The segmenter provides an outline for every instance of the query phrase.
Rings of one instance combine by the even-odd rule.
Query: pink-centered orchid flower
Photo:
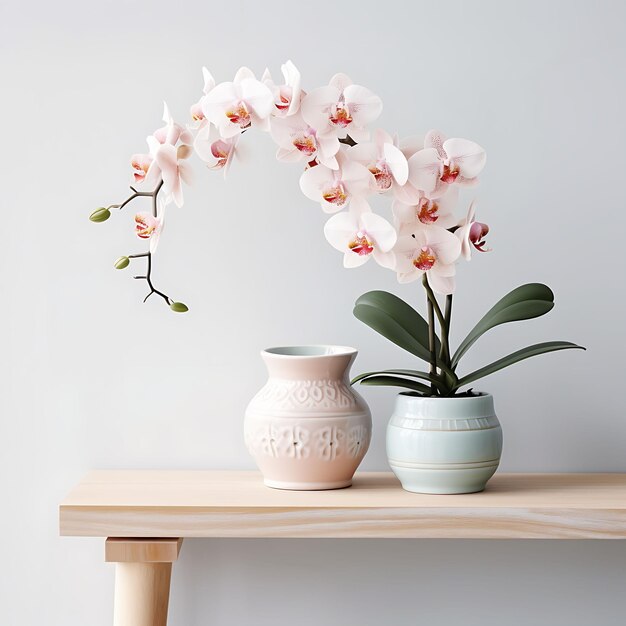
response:
[[[465,139],[455,138],[446,139],[444,135],[438,131],[432,130],[426,135],[423,149],[418,151],[409,158],[409,182],[414,187],[432,198],[443,194],[449,184],[471,185],[476,183],[478,174],[482,171],[486,162],[486,154],[483,148],[474,142]]]
[[[193,121],[190,125],[191,128],[199,128],[204,126],[207,122],[203,111],[202,110],[202,98],[190,107],[190,114]],[[204,82],[203,93],[205,97],[215,86],[215,80],[207,68],[203,66],[202,70]]]
[[[282,118],[276,118],[272,120],[270,130],[272,137],[279,146],[275,157],[280,161],[291,162],[304,161],[308,163],[315,160],[330,169],[337,170],[339,166],[336,157],[340,147],[339,140],[333,132],[319,133],[305,122],[300,113],[291,116]]]
[[[362,265],[372,258],[383,267],[394,269],[394,256],[391,251],[397,240],[397,233],[391,224],[380,216],[372,212],[367,202],[363,199],[355,199],[349,212],[338,213],[330,218],[325,225],[324,233],[329,243],[336,249],[344,254],[343,263],[344,267],[350,268]]]
[[[455,288],[456,261],[460,254],[461,244],[458,238],[447,230],[438,226],[417,227],[412,234],[401,236],[394,248],[398,281],[404,283],[416,280],[426,273],[432,289],[437,293],[446,295],[454,292]]]
[[[158,166],[160,170],[163,183],[163,188],[166,196],[171,196],[174,202],[178,207],[182,207],[184,202],[182,190],[182,183],[191,184],[191,168],[189,164],[186,160],[191,154],[192,150],[190,146],[185,145],[175,146],[167,143],[159,146],[155,153],[155,162]]]
[[[149,212],[140,212],[135,215],[135,233],[138,238],[150,241],[150,253],[156,252],[158,244],[164,225],[164,212],[162,207],[160,217],[155,217]]]
[[[305,196],[320,203],[323,210],[328,213],[335,213],[348,206],[352,198],[363,197],[367,195],[372,184],[372,175],[364,166],[351,160],[341,149],[336,156],[339,166],[337,170],[333,170],[323,165],[317,165],[306,170],[300,178],[300,187]]]
[[[365,87],[353,84],[349,77],[344,74],[337,74],[332,77],[328,86],[315,89],[303,98],[301,108],[304,119],[311,126],[321,132],[328,130],[335,132],[339,137],[345,137],[348,133],[357,142],[366,141],[369,137],[367,126],[377,119],[382,110],[382,102],[380,98]]]
[[[213,125],[206,124],[199,129],[194,142],[194,148],[199,157],[210,170],[223,170],[225,176],[230,167],[235,154],[239,136],[228,138],[221,138],[217,129]]]
[[[169,112],[167,105],[164,105],[164,119],[167,119],[167,126],[147,138],[150,154],[153,160],[144,179],[144,183],[149,180],[153,183],[160,178],[163,182],[163,191],[166,196],[171,196],[178,207],[183,206],[182,182],[189,184],[191,180],[191,166],[185,161],[192,153],[192,149],[188,142],[193,139],[192,134],[174,121]]]
[[[142,183],[145,179],[153,162],[153,157],[148,154],[134,154],[131,158],[131,166],[133,170],[133,177],[134,183]]]
[[[374,134],[374,141],[361,143],[349,148],[348,153],[351,159],[360,163],[367,167],[374,177],[374,188],[378,193],[383,193],[389,190],[394,186],[402,186],[408,181],[408,163],[406,157],[397,146],[392,137],[382,129],[377,129]]]
[[[179,140],[182,144],[189,145],[193,144],[193,136],[191,132],[180,124],[176,123],[171,115],[168,107],[166,103],[164,103],[163,121],[165,122],[165,126],[158,129],[152,135],[158,143],[175,145]]]
[[[229,138],[239,134],[254,125],[261,130],[269,130],[269,117],[274,107],[274,97],[268,86],[257,80],[250,69],[243,67],[237,73],[233,82],[226,82],[216,85],[202,100],[202,111],[207,120],[215,125],[223,138]]]
[[[301,84],[301,74],[294,64],[289,60],[280,67],[284,78],[284,84],[280,85],[275,84],[268,69],[266,69],[261,79],[264,84],[269,88],[273,95],[274,99],[274,108],[272,115],[276,117],[286,117],[294,115],[298,112],[302,95]]]
[[[459,224],[459,228],[455,232],[455,234],[461,242],[461,253],[466,260],[470,260],[472,255],[472,247],[481,252],[487,252],[492,250],[486,246],[485,236],[489,233],[489,228],[487,224],[481,223],[474,220],[475,216],[475,202],[471,202],[466,218]]]
[[[392,208],[397,227],[401,233],[410,232],[417,222],[426,226],[436,225],[447,229],[457,225],[458,220],[453,212],[457,204],[459,192],[457,187],[450,187],[443,196],[435,199],[428,198],[422,194],[418,196],[417,201],[405,203],[395,199]]]
[[[185,146],[190,145],[193,140],[193,136],[190,131],[174,121],[166,103],[164,103],[163,121],[167,123],[147,138],[149,153],[132,155],[131,164],[133,171],[133,183],[138,184],[144,184],[148,186],[155,186],[162,177],[161,168],[157,159],[157,153],[165,146],[174,146],[178,143]],[[189,155],[189,151],[181,150],[182,153]],[[169,147],[164,149],[169,152]]]

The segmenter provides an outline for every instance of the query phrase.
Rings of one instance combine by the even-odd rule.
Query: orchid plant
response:
[[[395,386],[432,396],[472,395],[462,388],[487,375],[533,355],[581,347],[564,341],[540,343],[523,349],[462,377],[456,371],[462,356],[487,331],[500,324],[542,316],[554,306],[553,292],[544,284],[525,284],[506,295],[483,317],[453,353],[449,338],[457,261],[490,251],[486,241],[490,227],[477,219],[475,201],[458,216],[459,188],[475,186],[487,160],[485,150],[474,141],[446,136],[438,130],[430,130],[422,140],[394,136],[380,128],[371,128],[382,112],[382,101],[376,94],[342,74],[335,74],[327,85],[308,91],[302,89],[300,72],[290,60],[281,67],[282,80],[277,83],[267,69],[259,79],[246,67],[240,68],[230,82],[217,83],[207,69],[203,68],[203,94],[190,108],[190,121],[185,126],[175,122],[165,104],[162,126],[147,138],[148,151],[131,156],[132,193],[125,201],[95,210],[89,218],[96,223],[108,220],[112,210],[120,210],[139,197],[151,198],[151,211],[138,212],[134,217],[136,237],[148,242],[148,251],[120,257],[115,263],[117,270],[127,268],[134,259],[146,258],[147,272],[134,278],[146,281],[150,290],[145,299],[156,293],[176,312],[185,312],[189,308],[153,286],[153,258],[163,231],[166,207],[184,205],[183,188],[192,178],[188,159],[194,152],[209,170],[227,173],[237,155],[242,136],[252,129],[269,132],[277,147],[276,158],[280,161],[302,163],[305,169],[300,178],[301,192],[331,215],[323,228],[327,241],[342,254],[345,268],[356,268],[371,260],[395,272],[400,284],[420,280],[426,294],[427,320],[400,298],[384,291],[367,292],[356,301],[355,316],[391,341],[428,364],[428,371],[399,369],[364,373],[353,380],[362,384]],[[374,212],[369,203],[374,195],[390,198],[390,220]]]

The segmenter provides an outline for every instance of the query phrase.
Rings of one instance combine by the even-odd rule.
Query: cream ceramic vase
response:
[[[262,473],[267,486],[280,489],[301,490],[337,489],[350,486],[353,475],[369,447],[372,423],[369,408],[361,396],[352,389],[349,382],[349,369],[357,354],[355,349],[338,346],[295,346],[266,349],[261,354],[270,375],[267,383],[255,396],[247,407],[244,425],[245,442]]]
[[[444,494],[473,493],[483,490],[499,465],[502,449],[502,430],[494,409],[493,397],[488,394],[471,397],[431,398],[401,392],[397,397],[394,411],[387,429],[387,453],[389,465],[406,490],[419,493]]]

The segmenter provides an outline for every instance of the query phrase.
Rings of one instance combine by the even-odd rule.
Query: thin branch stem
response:
[[[133,187],[130,188],[135,192],[120,204],[113,204],[106,208],[111,209],[117,209],[121,210],[123,208],[133,200],[138,197],[149,197],[154,195],[154,192],[140,192],[136,191]]]
[[[168,305],[172,305],[173,301],[170,297],[155,288],[153,284],[151,279],[152,265],[152,254],[148,253],[147,257],[148,259],[147,270],[145,279],[149,286],[151,291],[145,298],[144,303],[153,293],[158,295],[163,298]]]
[[[145,252],[132,255],[128,255],[128,259],[147,258],[147,267],[146,274],[133,276],[134,279],[139,280],[145,280],[150,288],[150,291],[143,301],[145,302],[152,294],[156,294],[163,298],[169,307],[174,301],[169,296],[157,289],[155,287],[152,281],[152,252]]]
[[[161,180],[154,191],[152,193],[152,209],[153,215],[156,219],[157,215],[157,197],[163,185],[163,180]]]
[[[110,209],[122,209],[133,200],[138,197],[152,197],[153,207],[153,214],[156,218],[156,199],[160,190],[163,185],[162,179],[157,186],[153,191],[138,191],[132,186],[129,188],[134,192],[129,197],[120,204],[113,204],[106,208]]]
[[[150,288],[150,291],[143,301],[145,302],[152,294],[156,294],[164,299],[169,306],[175,301],[164,293],[154,287],[152,280],[152,254],[150,251],[127,256],[131,259],[140,258],[147,258],[147,270],[145,276],[134,276],[134,279],[145,280]],[[153,191],[147,192],[138,192],[132,185],[130,188],[134,193],[123,202],[117,205],[112,205],[107,208],[114,208],[121,209],[137,197],[152,197],[152,214],[156,219],[158,210],[158,195],[163,186],[163,180],[161,180]]]

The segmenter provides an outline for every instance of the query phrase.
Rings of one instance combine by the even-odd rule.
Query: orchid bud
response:
[[[175,312],[183,313],[188,311],[188,308],[184,303],[180,302],[172,302],[170,306],[170,309]]]
[[[486,236],[489,232],[489,228],[486,224],[478,222],[473,222],[470,227],[470,240],[473,243],[477,243]]]
[[[477,222],[473,222],[470,227],[469,232],[469,240],[478,251],[485,252],[490,251],[490,248],[485,248],[486,242],[484,239],[489,232],[489,228],[487,224]]]
[[[114,264],[115,269],[125,269],[130,263],[130,258],[126,256],[122,256],[118,258]]]
[[[111,215],[110,210],[104,207],[100,207],[93,212],[89,217],[90,221],[97,223],[106,221]]]

